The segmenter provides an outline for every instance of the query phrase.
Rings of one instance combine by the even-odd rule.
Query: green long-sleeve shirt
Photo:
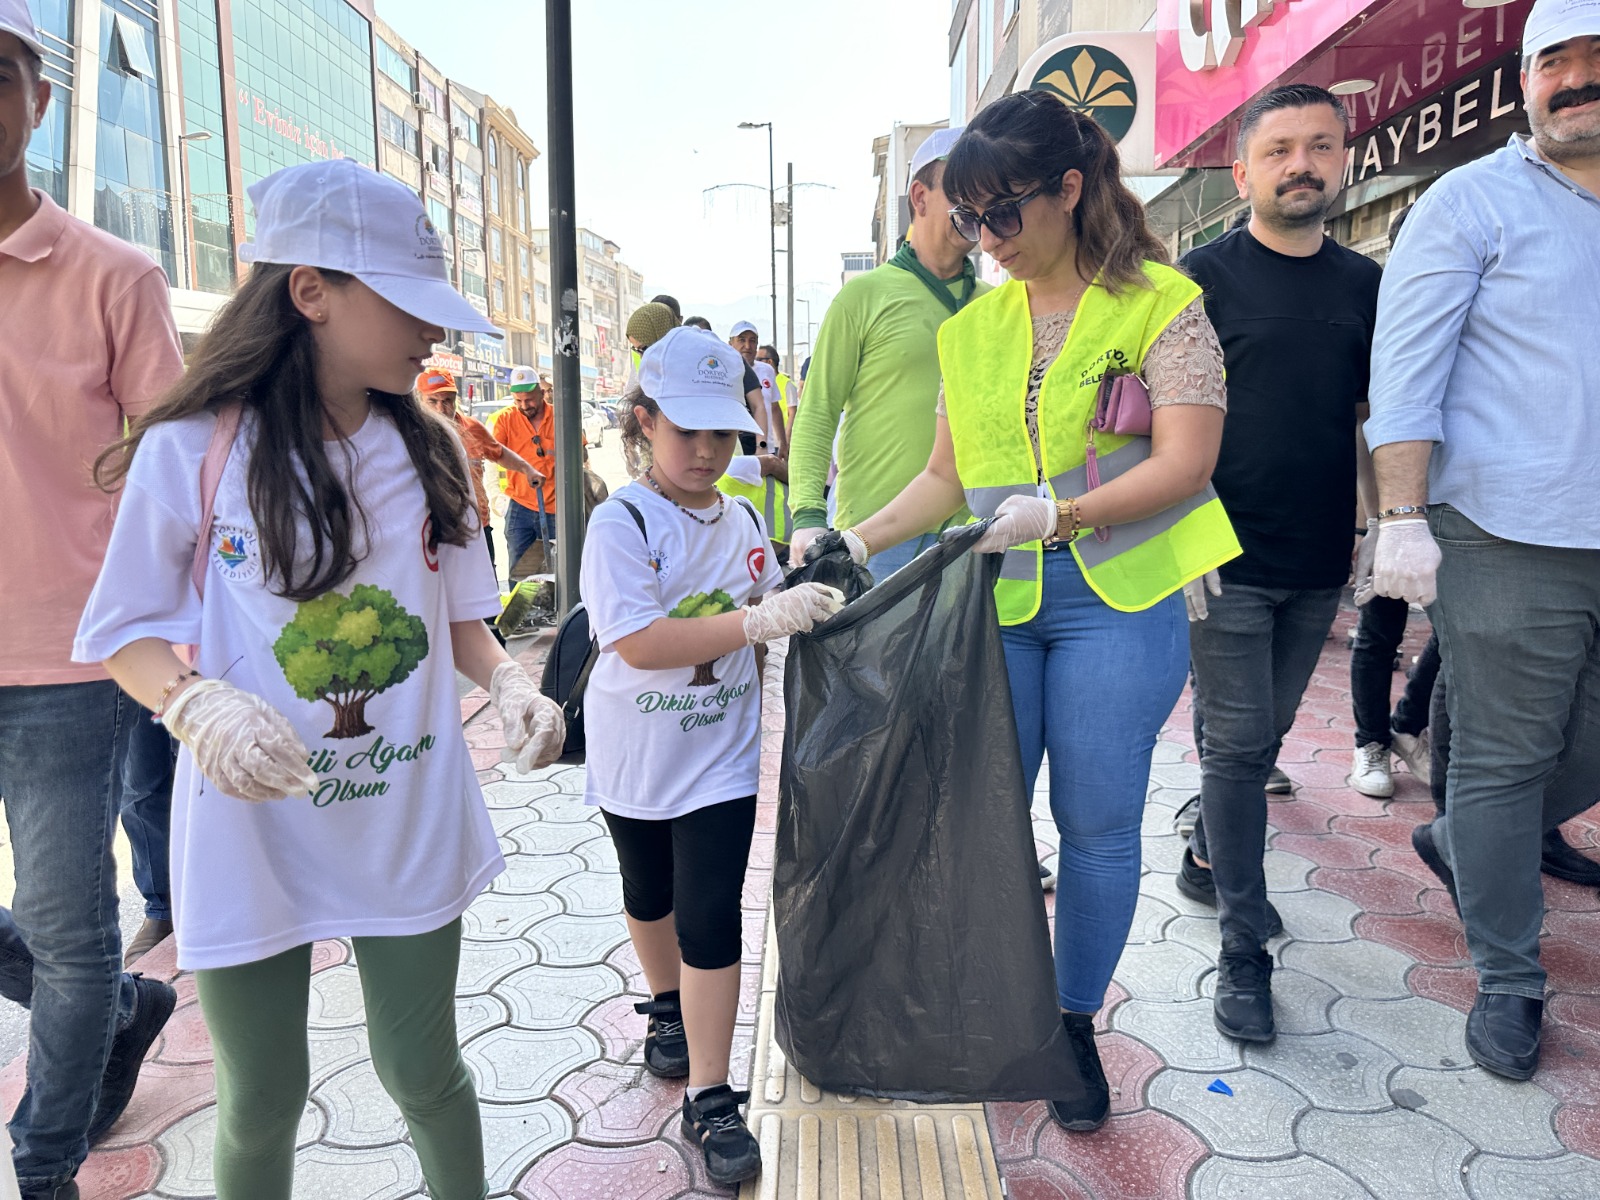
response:
[[[935,413],[940,381],[936,332],[950,312],[915,275],[887,264],[847,282],[825,313],[794,425],[789,455],[790,501],[796,528],[827,526],[824,493],[836,430],[839,434],[836,527],[849,528],[879,511],[927,465],[935,435]],[[953,295],[960,296],[960,279],[949,281]],[[978,283],[977,294],[988,290],[988,284]]]

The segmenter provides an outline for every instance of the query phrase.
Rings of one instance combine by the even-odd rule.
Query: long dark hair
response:
[[[366,540],[368,516],[335,471],[323,440],[324,409],[315,381],[316,351],[310,327],[291,301],[288,284],[292,265],[257,264],[199,342],[184,378],[133,426],[130,435],[108,448],[95,463],[95,480],[108,491],[122,483],[145,431],[155,425],[237,403],[255,417],[256,437],[248,468],[248,495],[272,589],[289,600],[307,601],[334,589],[351,576],[362,559],[357,544]],[[432,543],[465,546],[476,533],[474,499],[455,434],[420,405],[413,395],[371,391],[371,404],[396,425],[424,488],[431,517]],[[328,269],[320,272],[333,286],[348,286],[354,277]],[[301,553],[299,523],[310,527],[309,553]]]
[[[994,199],[1037,189],[1049,195],[1060,194],[1062,175],[1076,168],[1083,176],[1082,195],[1072,214],[1077,242],[1077,264],[1081,273],[1098,279],[1113,295],[1131,286],[1149,286],[1142,267],[1146,261],[1169,262],[1168,250],[1149,228],[1142,203],[1121,181],[1117,148],[1101,126],[1046,92],[1027,91],[1005,97],[984,108],[965,129],[949,156],[943,180],[944,192],[957,204],[987,204]]]
[[[634,407],[643,407],[652,418],[659,417],[660,411],[657,403],[636,384],[622,398],[619,431],[624,456],[625,466],[632,478],[641,478],[650,467],[653,460],[651,443],[644,433],[641,422]]]

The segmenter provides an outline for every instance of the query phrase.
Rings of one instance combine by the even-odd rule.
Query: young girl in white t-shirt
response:
[[[759,778],[760,692],[753,645],[809,628],[843,604],[838,592],[814,583],[772,593],[780,578],[766,529],[752,507],[723,495],[716,487],[737,447],[737,431],[756,431],[743,397],[743,364],[737,352],[707,332],[679,327],[644,352],[622,433],[649,465],[642,476],[596,509],[589,524],[580,585],[601,652],[585,692],[588,804],[600,806],[618,852],[629,932],[654,999],[635,1007],[649,1017],[644,1064],[659,1077],[688,1077],[682,1120],[684,1134],[700,1146],[712,1179],[731,1184],[759,1173],[760,1152],[738,1109],[749,1096],[728,1084],[730,1050],[740,987],[742,885],[754,826]]]
[[[413,192],[348,160],[287,168],[252,186],[257,236],[240,254],[255,266],[199,345],[186,378],[97,465],[102,484],[124,486],[108,554],[78,631],[75,658],[104,662],[114,680],[161,719],[183,746],[173,793],[171,864],[179,967],[192,970],[214,1049],[218,1110],[214,1162],[219,1200],[290,1200],[297,1127],[308,1095],[307,1019],[312,942],[352,937],[375,1070],[405,1118],[432,1197],[481,1200],[487,1190],[477,1098],[460,1054],[453,1013],[463,910],[504,867],[461,731],[456,671],[487,687],[522,770],[554,760],[565,738],[560,715],[482,623],[499,605],[459,441],[409,393],[422,361],[447,328],[491,331],[448,282],[440,240]],[[193,668],[174,653],[175,643],[197,647]]]

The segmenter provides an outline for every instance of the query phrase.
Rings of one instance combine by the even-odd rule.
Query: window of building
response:
[[[951,87],[950,122],[951,126],[961,126],[966,125],[968,84],[967,38],[964,30],[958,41],[954,55],[951,61]]]
[[[536,282],[535,287],[536,296],[539,302],[544,303],[548,302],[549,297],[549,293],[547,285],[541,282]]]
[[[453,237],[454,231],[454,218],[450,209],[439,200],[430,196],[426,202],[426,206],[429,218],[440,233],[447,238]]]
[[[405,54],[380,36],[376,40],[376,61],[378,68],[387,76],[407,91],[408,95],[418,91],[415,63]]]
[[[442,120],[447,112],[447,102],[443,89],[436,83],[424,75],[420,81],[420,91],[427,106],[427,111],[437,116]]]
[[[500,265],[504,263],[504,248],[502,231],[498,228],[491,228],[490,233],[491,254],[495,264]]]
[[[496,278],[493,283],[493,311],[497,313],[504,313],[506,309],[506,289],[504,281]]]
[[[529,292],[523,291],[520,296],[521,304],[520,312],[521,318],[524,322],[531,322],[533,318],[533,303],[532,298]]]
[[[465,293],[475,295],[481,298],[486,297],[486,282],[483,276],[474,271],[469,266],[464,266],[461,273],[461,290]]]
[[[483,198],[483,176],[477,171],[458,160],[456,164],[456,181],[459,188],[458,195],[475,200],[481,205]]]
[[[429,139],[424,138],[422,156],[425,162],[431,165],[434,172],[443,176],[447,176],[449,172],[449,153],[447,148]]]
[[[112,34],[107,62],[113,71],[126,76],[136,76],[142,79],[154,81],[156,74],[151,51],[146,39],[146,32],[131,16],[118,12],[112,12]]]
[[[541,323],[537,325],[537,335],[540,342],[546,345],[550,344],[551,339],[550,328],[548,324]]]
[[[459,131],[458,136],[474,145],[480,144],[480,129],[478,119],[474,113],[462,104],[453,104],[453,123]]]
[[[981,91],[991,76],[994,64],[995,12],[993,0],[975,0],[975,17],[977,28],[977,87]]]
[[[386,141],[414,157],[420,156],[420,130],[414,125],[382,104],[378,107],[380,136]]]
[[[101,64],[98,86],[98,124],[96,132],[94,216],[96,226],[146,251],[170,277],[178,279],[175,234],[181,216],[174,208],[167,167],[164,113],[155,56],[156,32],[152,16],[133,16],[105,4],[100,9],[99,49]]]
[[[842,256],[843,262],[843,269],[848,272],[859,272],[873,269],[874,263],[874,255],[870,253],[861,253],[859,254],[846,254]]]
[[[456,218],[457,226],[457,233],[464,249],[481,249],[484,241],[483,228],[480,224],[463,214],[457,214]]]
[[[498,137],[491,135],[488,141],[488,158],[490,167],[498,167],[499,163],[499,158],[498,151],[499,141]]]
[[[1005,0],[1004,4],[1003,25],[1008,25],[1012,18],[1016,16],[1019,10],[1020,0]]]
[[[528,248],[524,245],[518,247],[518,261],[520,276],[523,280],[527,280],[531,276],[530,261],[530,256]]]
[[[497,216],[501,213],[501,201],[499,176],[491,172],[488,177],[488,195],[490,211]]]

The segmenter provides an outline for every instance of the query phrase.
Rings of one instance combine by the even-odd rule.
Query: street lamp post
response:
[[[768,214],[770,261],[772,338],[776,343],[778,326],[777,317],[776,260],[776,231],[775,216],[776,212],[774,155],[772,122],[747,122],[739,123],[739,129],[767,129],[769,144],[769,197]]]
[[[190,288],[198,289],[198,272],[195,260],[195,248],[196,244],[193,227],[192,181],[188,153],[191,144],[210,140],[213,134],[205,129],[179,135],[181,173],[179,200],[183,208],[186,267],[186,277]]]

